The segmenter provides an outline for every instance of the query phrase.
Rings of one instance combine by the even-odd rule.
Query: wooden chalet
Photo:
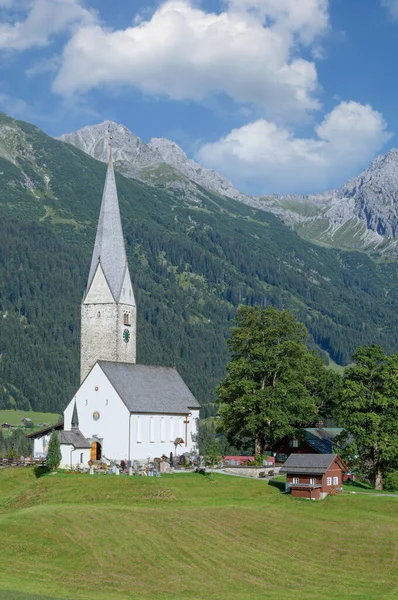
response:
[[[291,454],[332,454],[335,448],[337,438],[342,432],[343,428],[324,428],[320,422],[316,428],[304,428],[302,438],[284,438],[272,445],[269,449],[274,454],[276,463],[284,463]]]
[[[294,497],[304,498],[314,500],[319,500],[325,498],[328,494],[337,492],[342,490],[343,475],[349,470],[337,454],[292,454],[287,460],[280,470],[281,474],[286,473],[286,491],[291,492]]]

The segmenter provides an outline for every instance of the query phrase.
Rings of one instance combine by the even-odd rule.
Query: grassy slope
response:
[[[111,600],[119,598],[174,599],[318,598],[321,585],[323,598],[391,598],[397,594],[396,545],[398,530],[398,499],[365,496],[332,497],[321,503],[297,501],[262,482],[218,475],[212,481],[195,474],[165,476],[160,479],[100,476],[49,476],[36,481],[29,470],[0,470],[0,522],[2,540],[0,589],[61,598]]]
[[[23,418],[31,418],[36,426],[43,422],[53,425],[57,423],[59,419],[59,414],[51,413],[44,413],[31,411],[15,410],[0,410],[0,423],[8,423],[16,426],[20,425]]]

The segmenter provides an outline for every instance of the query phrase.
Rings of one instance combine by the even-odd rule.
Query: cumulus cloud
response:
[[[23,51],[33,47],[47,46],[51,41],[52,37],[65,31],[76,25],[88,24],[94,21],[95,17],[94,13],[84,8],[79,0],[34,0],[23,4],[23,11],[24,15],[21,19],[20,9],[9,14],[10,19],[0,24],[0,50],[8,50]],[[0,0],[2,6],[19,9],[18,4],[4,0]]]
[[[381,0],[382,6],[383,6],[388,9],[393,19],[398,19],[398,0]]]
[[[198,101],[213,93],[226,94],[237,102],[252,104],[261,109],[266,116],[287,115],[291,117],[320,107],[316,95],[318,85],[315,64],[297,55],[298,39],[308,45],[327,25],[327,0],[300,0],[300,11],[295,0],[231,0],[226,10],[220,14],[208,13],[192,6],[188,0],[168,0],[148,19],[124,30],[110,31],[94,25],[79,28],[64,49],[61,67],[54,82],[53,90],[65,96],[104,86],[136,86],[147,94],[163,95],[176,100],[192,99]]]
[[[297,34],[304,44],[310,44],[317,37],[327,29],[329,22],[329,0],[229,0],[229,5],[231,9],[239,12],[245,11],[249,11],[260,16],[264,21],[273,23],[277,28],[286,32]]]
[[[342,102],[333,109],[316,128],[314,137],[308,138],[296,137],[294,133],[286,128],[279,127],[274,123],[262,119],[233,130],[225,137],[214,143],[204,144],[199,151],[197,158],[201,163],[226,175],[236,184],[250,191],[252,184],[262,187],[264,193],[281,192],[285,193],[302,191],[303,193],[324,191],[336,183],[336,176],[341,179],[341,183],[356,173],[358,169],[365,165],[391,136],[382,115],[370,106],[352,102]]]

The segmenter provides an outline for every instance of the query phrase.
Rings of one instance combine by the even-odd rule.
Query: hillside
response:
[[[394,557],[398,532],[397,498],[354,495],[333,496],[317,504],[295,500],[261,480],[250,480],[220,475],[210,477],[193,474],[170,475],[158,478],[75,475],[54,475],[35,480],[31,469],[0,469],[0,523],[2,534],[2,576],[0,580],[0,598],[15,599],[7,590],[25,592],[27,596],[14,596],[19,600],[35,600],[34,593],[40,597],[109,600],[122,598],[190,600],[208,598],[213,600],[292,599],[319,599],[319,580],[313,573],[320,573],[329,586],[321,594],[327,599],[396,597],[398,583]]]
[[[228,355],[225,341],[239,302],[288,308],[308,326],[314,344],[339,364],[347,363],[357,345],[378,342],[389,352],[398,350],[396,316],[398,303],[397,270],[394,263],[376,264],[364,254],[325,249],[306,242],[274,216],[211,192],[193,183],[196,190],[194,200],[179,190],[149,187],[141,182],[116,176],[130,266],[138,304],[138,362],[176,366],[201,403],[212,401],[215,386],[223,375]],[[78,386],[78,371],[80,302],[86,282],[105,176],[105,165],[72,146],[53,139],[31,125],[13,120],[3,114],[0,120],[0,408],[31,409],[60,413]]]

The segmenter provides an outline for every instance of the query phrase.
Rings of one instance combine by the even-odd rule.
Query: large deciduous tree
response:
[[[227,375],[217,388],[223,429],[230,442],[239,447],[249,437],[253,440],[255,453],[262,454],[267,445],[286,436],[300,435],[300,429],[315,423],[318,413],[318,407],[324,400],[326,370],[321,359],[307,348],[308,334],[304,325],[296,321],[288,310],[280,311],[272,307],[265,309],[240,306],[229,341],[229,347],[232,357],[227,367]]]
[[[346,370],[343,383],[343,388],[335,408],[335,414],[339,424],[345,429],[339,439],[348,442],[343,454],[354,464],[372,481],[378,490],[383,490],[383,475],[390,470],[398,467],[398,354],[387,356],[379,346],[373,345],[368,347],[359,347],[353,356],[353,365]]]

